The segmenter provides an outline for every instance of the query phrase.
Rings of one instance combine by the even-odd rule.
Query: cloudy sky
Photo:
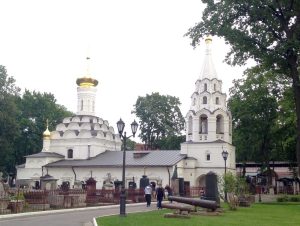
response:
[[[204,55],[204,44],[194,49],[190,45],[190,40],[183,35],[197,22],[201,20],[201,15],[204,8],[200,0],[125,0],[113,0],[109,1],[95,0],[25,0],[0,0],[0,25],[1,29],[0,42],[0,64],[6,66],[9,75],[14,77],[18,86],[25,89],[54,93],[58,103],[66,106],[68,110],[75,112],[77,107],[76,79],[84,75],[86,68],[85,58],[88,54],[91,59],[90,71],[92,76],[99,81],[96,104],[97,116],[107,120],[116,129],[115,124],[121,116],[128,126],[135,117],[131,112],[138,96],[144,96],[153,92],[179,97],[183,116],[187,113],[190,103],[190,97],[194,90],[194,83],[199,77]],[[212,49],[214,62],[219,78],[223,80],[223,91],[227,93],[232,84],[233,79],[241,77],[243,68],[227,66],[223,61],[228,48],[221,39],[214,37]]]

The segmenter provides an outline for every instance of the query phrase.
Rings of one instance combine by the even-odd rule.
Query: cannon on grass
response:
[[[162,208],[165,208],[175,210],[173,213],[165,213],[164,216],[166,218],[177,218],[188,219],[192,217],[188,214],[193,211],[194,211],[194,208],[191,206],[184,206],[180,204],[170,204],[162,203]]]
[[[176,204],[172,204],[162,203],[162,208],[172,209],[175,210],[176,213],[179,214],[183,214],[187,213],[187,214],[195,210],[194,209],[194,208],[190,206],[185,206]]]
[[[204,208],[208,209],[212,211],[215,211],[219,206],[217,202],[215,201],[207,200],[203,200],[194,198],[190,198],[174,196],[170,196],[167,198],[171,201],[175,201],[180,203],[184,203],[187,204]]]

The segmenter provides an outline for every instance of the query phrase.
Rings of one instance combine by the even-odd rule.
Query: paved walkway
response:
[[[82,225],[88,226],[93,224],[89,223],[92,221],[93,217],[104,216],[115,214],[119,214],[119,205],[113,205],[111,206],[91,207],[87,208],[69,209],[59,210],[45,211],[28,213],[14,214],[4,215],[0,215],[0,225],[3,226],[84,226]],[[153,202],[151,207],[146,207],[146,203],[128,204],[126,206],[126,213],[139,212],[150,211],[156,209],[156,203]]]

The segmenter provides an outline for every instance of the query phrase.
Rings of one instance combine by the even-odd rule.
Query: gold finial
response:
[[[95,79],[91,78],[90,73],[90,58],[88,55],[86,58],[87,62],[86,75],[84,77],[80,78],[77,79],[76,82],[78,86],[83,87],[91,87],[96,86],[98,85],[98,81]]]
[[[212,37],[213,36],[209,35],[205,38],[205,43],[208,44],[210,44],[212,41]]]
[[[46,139],[50,139],[51,138],[51,134],[48,128],[48,118],[46,121],[46,129],[43,134],[43,138]]]
[[[90,77],[90,58],[88,55],[86,58],[86,77]]]

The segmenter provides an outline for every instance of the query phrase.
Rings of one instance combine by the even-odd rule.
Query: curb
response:
[[[97,221],[96,223],[96,218],[94,216],[93,221],[93,226],[98,226]]]
[[[4,219],[8,219],[20,217],[37,216],[53,214],[61,213],[65,213],[77,211],[85,211],[92,210],[114,208],[120,205],[118,204],[114,205],[100,206],[92,207],[76,208],[68,209],[54,210],[40,211],[34,212],[20,213],[12,214],[0,215],[0,220]],[[137,203],[133,204],[126,204],[129,206],[133,206],[146,205],[143,203]],[[97,223],[96,225],[94,224],[94,226],[97,226]],[[93,221],[94,222],[94,218]]]

